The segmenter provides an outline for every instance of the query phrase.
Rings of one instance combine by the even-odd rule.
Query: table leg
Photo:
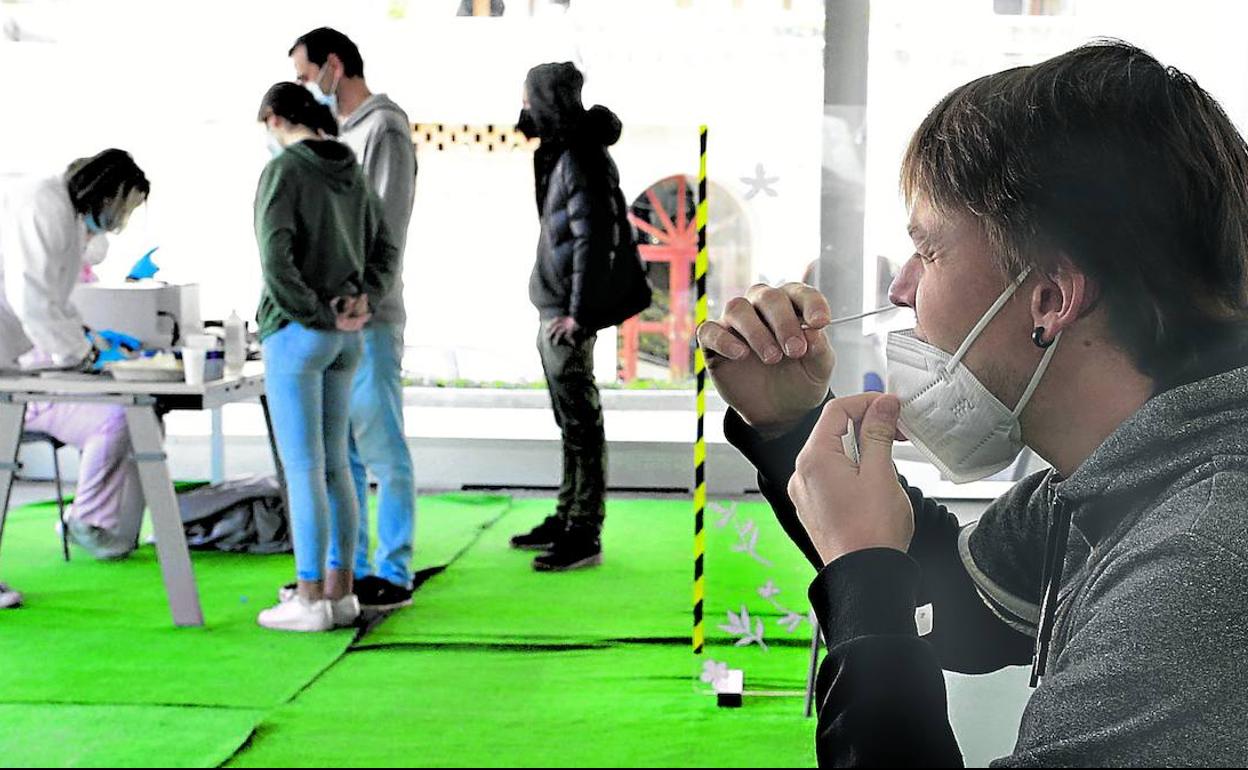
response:
[[[126,416],[144,495],[151,516],[156,539],[157,552],[175,626],[203,626],[204,620],[176,497],[166,461],[160,424],[153,407],[149,405],[126,406]]]
[[[24,402],[0,401],[0,501],[3,505],[0,509],[0,541],[2,541],[3,533],[9,505],[12,486],[16,474],[19,469],[17,457],[24,420],[26,406]]]
[[[290,511],[283,465],[281,461],[273,430],[273,425],[267,396],[261,396],[260,401],[265,418],[267,434],[278,483],[281,490],[284,505],[288,516]]]
[[[815,698],[815,689],[822,638],[821,629],[812,610],[808,616],[812,629],[812,638],[810,652],[810,659],[805,697],[805,717],[809,718],[814,714]]]
[[[216,485],[224,481],[225,475],[224,464],[225,460],[222,409],[218,408],[211,410],[211,441],[210,445],[211,457],[211,482]]]

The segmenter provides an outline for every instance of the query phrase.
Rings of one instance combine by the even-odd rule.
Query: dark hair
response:
[[[67,168],[66,181],[70,199],[76,212],[82,215],[89,215],[106,227],[105,219],[118,213],[116,209],[131,193],[138,192],[145,198],[150,194],[150,182],[130,154],[122,150],[109,148],[90,158],[76,160]]]
[[[967,211],[981,224],[1004,274],[1015,275],[1028,265],[1050,272],[1061,255],[1092,280],[1106,306],[1112,333],[1142,372],[1161,384],[1207,365],[1206,352],[1241,336],[1248,308],[1248,147],[1218,103],[1187,75],[1122,41],[1101,40],[1040,63],[980,78],[953,90],[929,113],[912,138],[902,163],[901,184],[908,206],[921,197],[940,212]]]
[[[279,82],[271,87],[263,97],[257,119],[263,122],[270,116],[275,115],[295,124],[336,137],[339,132],[338,124],[329,108],[319,103],[305,87],[292,82]]]
[[[322,27],[313,30],[299,37],[288,51],[288,56],[293,55],[296,49],[301,45],[305,47],[308,61],[320,67],[325,65],[331,53],[337,55],[343,64],[345,77],[364,77],[364,63],[358,48],[346,35],[332,28]]]

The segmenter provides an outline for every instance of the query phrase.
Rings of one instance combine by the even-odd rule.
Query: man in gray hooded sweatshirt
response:
[[[384,611],[411,604],[411,565],[416,504],[413,467],[404,429],[401,371],[405,315],[401,261],[398,276],[389,294],[373,303],[373,317],[364,331],[365,352],[353,384],[351,407],[352,436],[350,458],[362,519],[355,566],[355,589],[362,607]],[[356,45],[344,34],[331,28],[318,28],[300,37],[289,51],[298,81],[308,87],[339,118],[340,140],[351,148],[363,167],[365,177],[381,199],[386,225],[402,256],[412,213],[417,165],[408,116],[384,94],[372,94],[364,77],[364,63]],[[378,480],[378,540],[374,563],[370,550],[367,497],[369,472]]]
[[[953,90],[917,129],[901,166],[914,252],[889,290],[894,303],[914,309],[917,327],[888,341],[889,392],[828,399],[834,355],[822,330],[831,321],[828,302],[810,286],[756,287],[698,332],[718,391],[731,406],[725,434],[759,468],[760,484],[786,531],[818,571],[809,594],[829,651],[818,677],[817,755],[821,766],[957,766],[963,759],[949,723],[942,669],[976,674],[1031,662],[1034,688],[1013,752],[995,766],[1241,766],[1248,758],[1248,628],[1243,607],[1248,593],[1248,147],[1219,105],[1188,76],[1123,42],[1103,40],[1037,64],[984,77]],[[1025,443],[1052,465],[990,504],[978,522],[961,528],[952,514],[898,477],[891,456],[898,430],[954,480],[984,478],[1010,462]],[[930,623],[918,628],[915,608],[931,604]]]

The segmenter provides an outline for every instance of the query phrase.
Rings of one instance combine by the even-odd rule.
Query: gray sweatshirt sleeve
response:
[[[383,214],[391,240],[397,245],[401,254],[406,243],[406,237],[412,213],[417,168],[415,154],[410,135],[392,126],[387,126],[380,131],[370,143],[365,163],[365,175],[382,202]]]
[[[368,294],[375,312],[382,303],[382,299],[388,296],[396,281],[400,265],[401,250],[395,243],[389,232],[389,228],[385,218],[381,201],[375,195],[369,194],[369,215],[371,237],[369,239],[364,271],[364,291]]]

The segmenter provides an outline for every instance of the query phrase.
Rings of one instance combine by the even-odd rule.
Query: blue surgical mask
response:
[[[267,147],[272,157],[276,158],[283,152],[285,148],[275,136],[271,132],[267,134]]]
[[[104,233],[108,228],[98,221],[94,213],[87,213],[84,218],[84,223],[88,232],[94,235],[98,235]]]
[[[318,81],[308,81],[305,86],[313,96],[317,102],[329,108],[334,117],[338,118],[338,102],[336,93],[337,85],[337,80],[331,85],[328,93],[323,89]]]
[[[336,94],[326,94],[316,82],[310,81],[305,87],[310,91],[317,102],[329,108],[336,117],[338,107]]]

